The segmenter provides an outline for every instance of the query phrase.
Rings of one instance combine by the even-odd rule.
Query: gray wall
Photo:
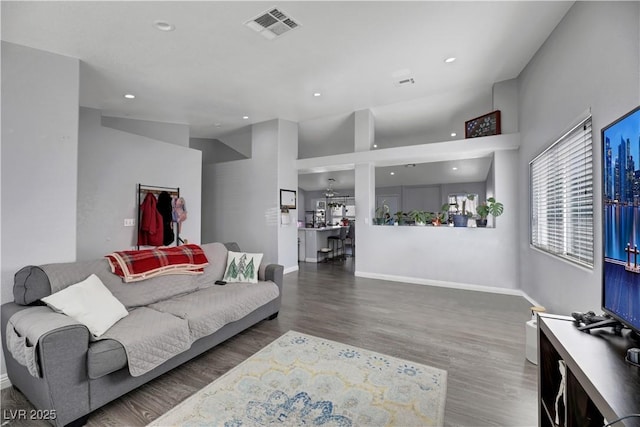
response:
[[[478,194],[481,201],[485,199],[486,186],[484,182],[473,182],[469,183],[459,183],[421,186],[412,185],[408,186],[382,187],[376,188],[376,197],[395,195],[399,197],[399,203],[400,209],[404,212],[409,212],[413,210],[423,210],[431,212],[435,212],[439,211],[442,205],[448,201],[448,195],[454,193]],[[392,215],[396,212],[391,212]]]
[[[247,157],[224,143],[218,139],[198,138],[189,138],[189,147],[202,151],[202,160],[203,164],[209,164],[235,160],[246,159]]]
[[[295,123],[279,119],[252,125],[252,144],[251,151],[252,157],[248,159],[205,165],[203,169],[203,242],[238,242],[240,248],[249,252],[262,252],[266,262],[278,262],[288,270],[297,268],[297,234],[296,221],[297,211],[291,211],[291,224],[285,225],[281,224],[281,214],[279,206],[279,189],[298,189],[297,172],[293,165],[296,159],[298,130]]]
[[[139,120],[134,120],[126,118],[102,116],[102,126],[111,128],[161,141],[178,145],[185,147],[189,147],[189,125],[185,124],[159,122],[155,121]]]
[[[501,134],[518,133],[518,79],[511,79],[493,84],[493,110],[500,110],[501,114]]]
[[[123,227],[124,218],[137,218],[137,184],[172,187],[179,187],[181,196],[185,198],[188,218],[182,225],[181,237],[192,243],[201,243],[201,151],[187,148],[182,144],[172,144],[102,126],[100,110],[80,108],[78,164],[77,244],[79,260],[99,258],[112,251],[130,249],[136,244],[137,227]],[[160,129],[167,129],[168,124],[163,124]],[[150,126],[154,122],[146,122],[144,126]]]
[[[553,312],[566,314],[574,310],[598,310],[601,306],[601,259],[602,255],[601,220],[601,145],[600,130],[616,118],[640,104],[640,2],[576,2],[522,73],[519,80],[521,146],[519,163],[520,187],[519,195],[520,217],[520,243],[521,285],[524,291]],[[592,112],[594,155],[594,222],[595,226],[594,245],[595,269],[587,270],[540,252],[529,247],[529,190],[528,163],[558,137],[588,107]]]
[[[277,230],[279,222],[279,195],[277,191],[277,119],[269,122],[254,125],[252,133],[252,157],[248,159],[207,165],[203,166],[203,242],[223,242],[234,241],[239,243],[241,249],[251,252],[263,252],[267,262],[276,262],[278,257]]]
[[[225,145],[233,149],[239,153],[246,158],[250,158],[252,154],[252,126],[247,126],[239,130],[223,136],[219,138]]]
[[[298,158],[309,158],[348,153],[354,151],[354,143],[355,113],[349,113],[308,120],[299,123],[299,145]]]
[[[3,209],[1,215],[2,238],[1,299],[3,303],[13,300],[13,274],[24,265],[72,261],[76,258],[76,197],[78,130],[79,60],[8,43],[2,42],[1,50],[2,64],[2,93],[1,202]],[[2,357],[1,373],[6,372]]]

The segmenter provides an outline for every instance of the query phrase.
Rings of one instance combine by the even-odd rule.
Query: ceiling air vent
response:
[[[415,84],[415,80],[412,72],[408,69],[401,69],[403,70],[398,70],[392,73],[393,82],[396,87],[409,86]]]
[[[289,16],[280,9],[273,7],[245,23],[245,25],[270,40],[274,39],[300,26],[293,18]]]

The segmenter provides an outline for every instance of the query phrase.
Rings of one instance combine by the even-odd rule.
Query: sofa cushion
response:
[[[116,340],[123,346],[126,352],[129,372],[132,376],[140,376],[155,368],[171,358],[189,349],[191,342],[188,322],[168,313],[164,313],[145,307],[140,307],[131,311],[128,316],[117,323],[104,334],[101,338]]]
[[[153,304],[149,308],[176,316],[187,320],[192,340],[196,340],[212,333],[229,323],[236,321],[247,315],[256,309],[278,297],[279,289],[275,283],[270,282],[259,282],[255,284],[245,283],[236,283],[225,286],[215,286],[200,290],[190,294]]]
[[[196,280],[201,288],[214,285],[215,281],[221,280],[225,271],[228,251],[226,247],[221,243],[209,243],[201,245],[201,246],[209,262],[209,266],[205,267],[202,275],[197,276]]]
[[[99,337],[119,320],[128,315],[126,308],[116,299],[95,274],[91,274],[88,278],[42,299],[42,301],[55,310],[63,313],[86,326],[95,337]]]
[[[127,357],[124,347],[118,341],[111,339],[105,339],[92,342],[89,347],[87,355],[87,366],[89,378],[96,379],[108,374],[114,372],[127,366]]]

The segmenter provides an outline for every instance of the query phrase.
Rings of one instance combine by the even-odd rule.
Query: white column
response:
[[[367,110],[360,110],[355,112],[354,152],[368,151],[371,149],[375,139],[374,119],[370,110],[366,109]]]

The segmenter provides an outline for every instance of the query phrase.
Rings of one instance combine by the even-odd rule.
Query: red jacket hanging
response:
[[[140,206],[140,222],[138,230],[138,245],[160,246],[163,245],[163,220],[162,216],[157,209],[157,201],[155,197],[152,193],[147,193],[143,202]]]

